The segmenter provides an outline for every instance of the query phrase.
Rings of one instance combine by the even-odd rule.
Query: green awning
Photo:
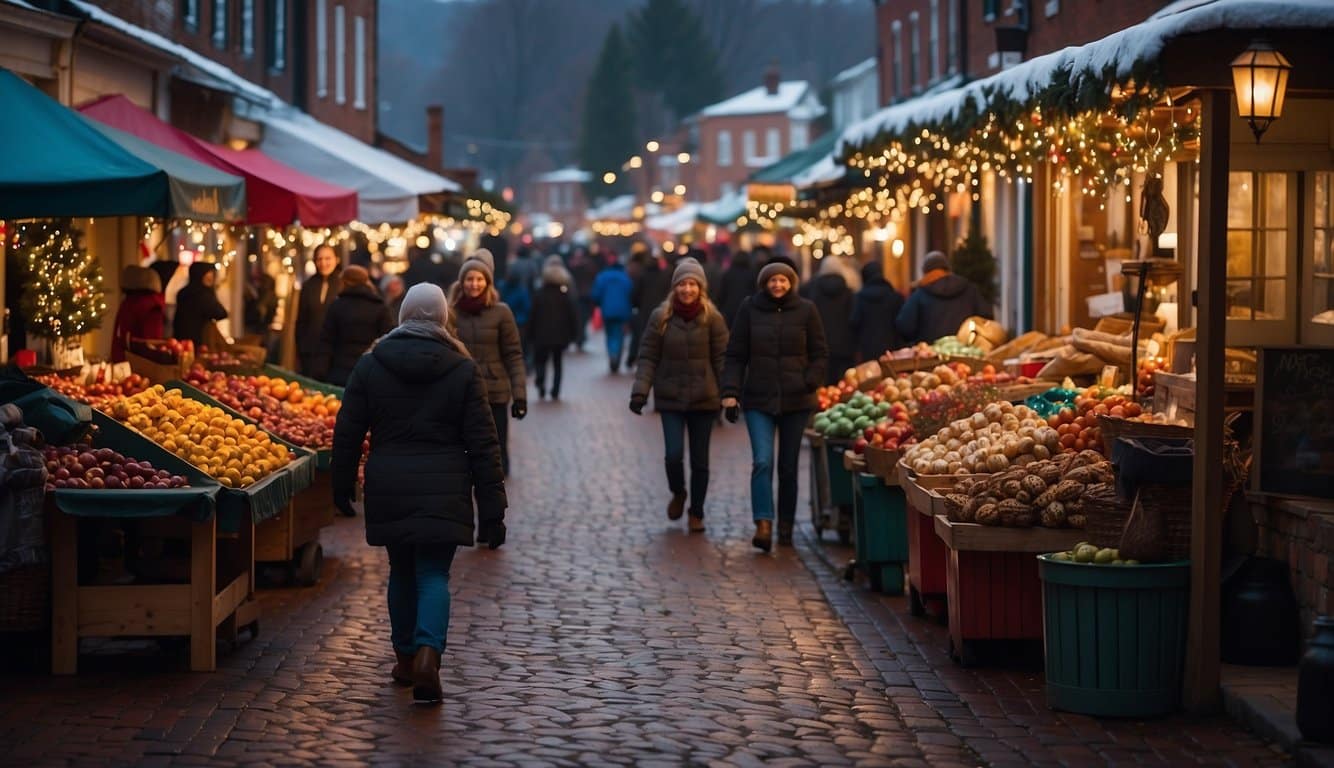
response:
[[[749,178],[749,182],[779,184],[792,182],[794,178],[831,154],[837,145],[840,135],[837,131],[829,131],[804,148],[791,153],[774,163],[753,173]]]
[[[161,214],[168,209],[168,186],[165,173],[122,148],[90,125],[76,113],[53,100],[11,72],[0,67],[0,104],[4,105],[0,118],[0,218],[48,218],[70,216],[84,217]]]
[[[133,155],[166,173],[169,190],[168,209],[157,214],[164,217],[216,222],[234,222],[244,219],[246,210],[245,180],[139,138],[128,133],[81,116],[92,126]]]

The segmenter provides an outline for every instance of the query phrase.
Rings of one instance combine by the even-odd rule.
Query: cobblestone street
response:
[[[1004,765],[1187,764],[1240,766],[1282,764],[1286,758],[1226,718],[1104,721],[1048,711],[1035,667],[963,670],[948,660],[943,628],[908,616],[905,598],[880,598],[840,579],[841,548],[821,559],[802,503],[798,547],[758,556],[749,544],[748,446],[743,427],[727,425],[715,432],[707,534],[694,536],[666,518],[659,421],[628,413],[629,376],[609,377],[598,344],[567,359],[565,401],[531,402],[529,419],[512,426],[509,542],[499,551],[461,550],[453,568],[453,613],[444,665],[445,703],[439,707],[414,707],[409,690],[390,685],[385,555],[364,545],[361,520],[341,520],[327,533],[324,580],[315,588],[263,590],[262,634],[232,651],[222,649],[215,674],[185,674],[182,653],[85,657],[78,677],[52,678],[41,671],[0,678],[0,765],[176,765],[543,764]]]

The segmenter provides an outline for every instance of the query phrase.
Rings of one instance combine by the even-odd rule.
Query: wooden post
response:
[[[51,593],[52,597],[52,620],[51,641],[53,674],[76,674],[79,640],[78,633],[78,594],[77,571],[78,566],[77,545],[77,521],[55,507],[54,503],[48,500],[51,521],[52,573]]]
[[[1217,467],[1222,466],[1226,276],[1226,251],[1231,103],[1229,90],[1204,90],[1201,95],[1202,115],[1199,219],[1197,345],[1196,349],[1197,395],[1194,450],[1190,595],[1187,655],[1183,679],[1183,702],[1187,710],[1198,713],[1216,711],[1220,705],[1220,598],[1222,477]]]
[[[214,597],[216,593],[216,515],[207,521],[192,523],[191,529],[190,632],[190,667],[192,671],[214,671],[216,662],[216,622],[214,618]]]

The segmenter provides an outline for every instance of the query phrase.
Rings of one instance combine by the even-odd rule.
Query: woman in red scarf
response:
[[[706,274],[695,258],[681,259],[673,273],[671,295],[649,316],[642,339],[630,404],[631,411],[641,415],[651,389],[655,408],[662,420],[666,453],[665,464],[671,499],[666,510],[669,520],[681,518],[689,499],[689,531],[704,531],[704,505],[709,479],[709,447],[711,432],[721,407],[720,392],[728,332],[724,318],[708,298]],[[689,495],[684,470],[685,434],[688,430],[691,470]]]
[[[130,338],[163,339],[165,334],[165,300],[161,290],[160,278],[154,270],[144,267],[132,265],[124,267],[121,277],[121,287],[125,295],[116,312],[111,350],[111,361],[122,362],[126,360],[126,352]]]

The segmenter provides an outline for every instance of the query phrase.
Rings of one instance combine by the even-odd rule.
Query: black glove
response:
[[[724,415],[728,422],[735,424],[739,420],[740,414],[740,410],[739,406],[730,406],[724,409]]]
[[[490,523],[483,523],[479,528],[478,544],[486,543],[491,550],[495,550],[501,547],[505,542],[507,529],[503,522],[497,521]]]
[[[511,417],[517,420],[521,420],[527,415],[527,408],[526,401],[520,400],[514,400],[511,406]]]
[[[355,517],[356,512],[352,505],[351,498],[340,494],[335,496],[334,501],[335,508],[344,516],[351,517]]]
[[[631,411],[637,415],[642,415],[646,402],[645,398],[633,397],[630,401],[629,407]]]

